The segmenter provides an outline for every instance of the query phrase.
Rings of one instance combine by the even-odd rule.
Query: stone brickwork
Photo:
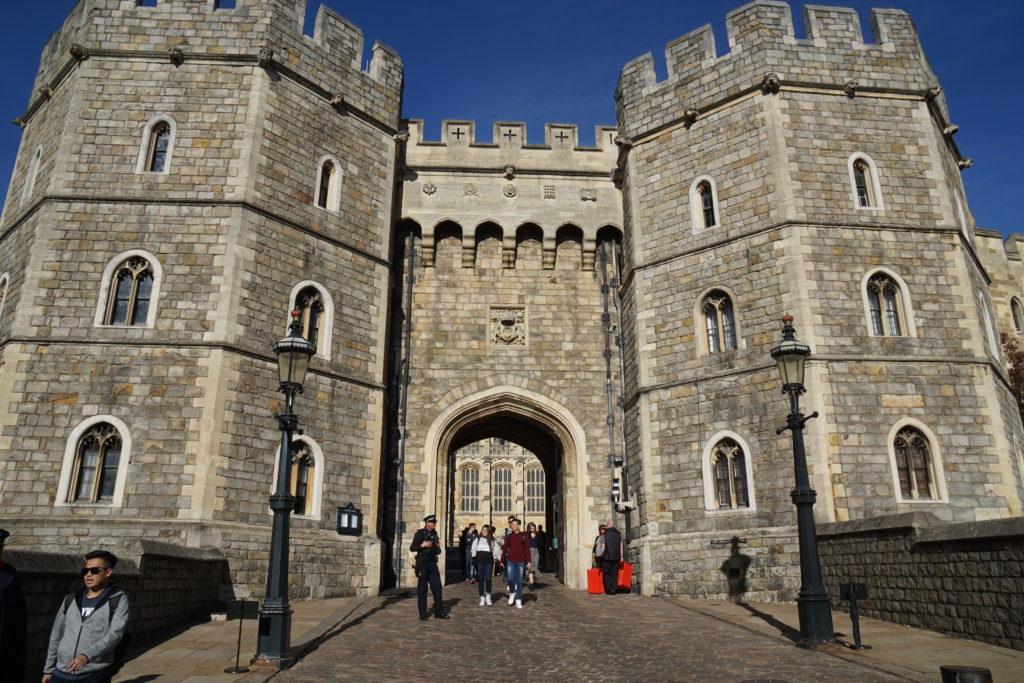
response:
[[[459,527],[456,452],[483,439],[502,438],[536,455],[545,470],[545,523],[566,585],[582,587],[598,523],[613,520],[625,531],[639,590],[646,594],[723,597],[729,587],[722,569],[733,536],[749,561],[746,592],[760,600],[789,600],[797,586],[790,440],[776,432],[788,410],[768,351],[779,341],[779,316],[792,313],[799,338],[812,347],[805,398],[809,463],[821,524],[924,511],[950,523],[1018,517],[1024,508],[1024,434],[999,347],[999,331],[1019,333],[1011,312],[1021,279],[1019,244],[974,226],[959,174],[972,163],[957,148],[947,103],[905,12],[874,9],[868,39],[851,9],[811,6],[804,10],[805,39],[796,39],[787,3],[757,0],[727,15],[729,52],[719,55],[707,25],[666,48],[667,78],[658,83],[650,54],[625,65],[616,90],[616,127],[597,126],[593,146],[581,145],[576,125],[545,124],[543,144],[529,144],[524,122],[494,122],[489,143],[472,120],[446,120],[435,140],[422,120],[401,118],[403,63],[379,42],[364,70],[362,32],[322,7],[312,36],[302,35],[303,0],[239,0],[227,9],[212,0],[82,0],[44,49],[33,93],[17,122],[25,130],[0,223],[0,276],[9,278],[0,327],[0,500],[6,525],[34,551],[68,552],[101,542],[115,549],[134,539],[221,549],[229,565],[224,595],[258,596],[265,576],[281,402],[272,348],[304,288],[315,287],[323,303],[321,345],[295,407],[311,459],[310,512],[293,516],[291,581],[294,596],[350,595],[412,580],[408,541],[425,514],[436,513],[447,542]],[[70,504],[77,433],[90,419],[116,422],[126,445],[111,502]],[[152,315],[141,325],[104,324],[115,267],[130,253],[150,260],[155,273]],[[912,427],[929,448],[927,480],[900,480],[894,438]],[[170,131],[166,169],[149,172],[150,134],[163,121]],[[338,536],[334,510],[352,503],[365,514],[361,537]],[[894,284],[883,331],[867,292],[879,277]],[[716,447],[727,441],[732,465],[714,470]],[[333,163],[333,178],[321,188],[325,159]]]
[[[0,230],[0,273],[10,273],[9,297],[0,316],[3,350],[0,448],[7,452],[0,487],[6,526],[35,549],[56,552],[101,542],[116,551],[131,538],[154,538],[184,546],[221,547],[229,564],[225,593],[244,597],[262,593],[269,547],[268,497],[274,483],[279,434],[273,415],[282,408],[271,344],[284,334],[297,285],[311,280],[331,298],[332,342],[312,363],[304,394],[295,403],[301,427],[316,446],[316,509],[294,519],[292,562],[307,570],[292,574],[293,595],[318,597],[369,592],[379,585],[380,557],[376,514],[384,398],[385,335],[394,161],[403,65],[391,51],[377,43],[367,70],[361,68],[363,34],[329,10],[321,9],[312,38],[300,33],[305,3],[298,0],[241,0],[232,8],[219,9],[213,0],[162,0],[153,7],[126,0],[83,0],[44,50],[34,94],[19,122],[25,131]],[[75,426],[99,415],[124,424],[123,497],[112,504],[67,504],[67,446]],[[104,277],[128,249],[144,253],[156,269],[151,324],[104,325]],[[318,166],[326,154],[340,161],[337,211],[321,209],[314,200]],[[155,121],[166,121],[172,130],[165,172],[148,172],[148,132]],[[335,534],[335,509],[350,503],[364,511],[364,536],[358,541]]]
[[[906,513],[865,520],[819,525],[818,531],[824,580],[834,608],[847,610],[850,604],[840,599],[839,584],[851,581],[868,584],[868,599],[857,603],[862,615],[1024,651],[1024,591],[1020,578],[1024,569],[1024,525],[1021,518],[945,524],[929,513]]]

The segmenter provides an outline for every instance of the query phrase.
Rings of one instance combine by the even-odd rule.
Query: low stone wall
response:
[[[206,618],[218,603],[218,592],[227,564],[219,550],[204,548],[186,548],[153,541],[140,541],[133,556],[120,556],[113,582],[128,593],[130,608],[128,632],[137,637],[165,630],[201,617]],[[27,632],[27,680],[36,680],[41,673],[53,620],[65,596],[82,585],[80,571],[83,561],[80,556],[7,549],[4,558],[16,568],[26,597],[28,615]]]
[[[915,512],[818,526],[819,547],[825,583],[835,609],[848,610],[849,603],[839,600],[839,583],[851,581],[867,583],[870,598],[857,604],[862,615],[957,636],[1024,651],[1024,517],[976,522],[946,523],[928,513]]]

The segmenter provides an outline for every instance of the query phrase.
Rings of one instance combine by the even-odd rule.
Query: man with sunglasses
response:
[[[118,559],[111,552],[98,550],[87,553],[82,571],[84,587],[65,598],[55,620],[51,633],[42,683],[65,681],[76,681],[80,683],[104,683],[110,681],[115,671],[115,653],[124,635],[128,619],[128,595],[109,582]]]

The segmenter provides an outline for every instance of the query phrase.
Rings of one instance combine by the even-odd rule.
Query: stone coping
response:
[[[871,533],[881,531],[915,531],[914,544],[954,541],[984,541],[1007,538],[1024,538],[1024,517],[1005,518],[970,522],[944,522],[930,512],[914,511],[863,519],[821,524],[817,525],[817,537],[828,537]]]
[[[221,549],[210,547],[185,547],[160,541],[140,540],[130,544],[128,549],[121,549],[122,554],[118,554],[117,574],[121,576],[141,576],[139,564],[143,556],[176,558],[202,562],[222,562],[226,560]],[[14,549],[5,549],[4,554],[6,559],[22,574],[62,575],[67,574],[78,575],[82,561],[82,554],[64,554]]]

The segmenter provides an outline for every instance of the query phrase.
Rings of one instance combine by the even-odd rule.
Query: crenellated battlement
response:
[[[80,0],[61,28],[45,45],[32,101],[57,83],[72,61],[93,57],[110,59],[165,58],[177,66],[193,61],[249,62],[295,76],[336,101],[356,108],[394,128],[397,124],[403,79],[403,62],[393,50],[376,41],[367,68],[362,68],[364,37],[361,30],[325,6],[319,7],[312,36],[304,35],[302,29],[307,0],[236,0],[234,7],[222,7],[220,0],[157,0],[156,6],[140,5],[137,0]]]
[[[495,169],[507,164],[538,170],[586,173],[608,175],[615,166],[618,152],[615,127],[595,126],[595,146],[580,146],[577,125],[545,123],[544,145],[528,144],[526,124],[522,122],[493,122],[492,127],[492,142],[477,142],[477,122],[470,120],[443,120],[440,142],[424,140],[424,121],[416,119],[404,121],[409,135],[405,153],[405,164],[410,167],[434,166]]]
[[[705,25],[667,44],[665,54],[668,78],[658,83],[650,53],[629,62],[622,70],[616,92],[619,120],[625,122],[623,134],[631,137],[666,124],[686,110],[702,112],[729,97],[759,88],[770,73],[776,75],[780,84],[818,85],[848,94],[867,90],[924,92],[938,84],[921,47],[915,27],[906,12],[893,9],[873,9],[871,15],[873,42],[865,43],[856,9],[810,5],[804,7],[803,22],[807,38],[796,39],[789,4],[770,0],[756,0],[727,14],[726,21],[729,51],[719,57],[711,25]]]

